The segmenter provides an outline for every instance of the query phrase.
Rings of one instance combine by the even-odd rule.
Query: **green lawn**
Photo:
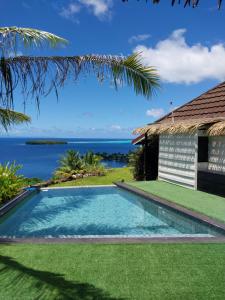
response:
[[[141,182],[129,182],[129,184],[142,190],[163,198],[191,209],[197,212],[199,212],[225,223],[225,198],[206,193],[192,190],[188,189],[175,185],[161,181],[149,181],[145,182],[143,181]]]
[[[54,244],[44,245],[0,245],[0,280],[1,286],[0,299],[8,300],[33,299],[58,299],[89,300],[93,299],[104,300],[116,299],[157,300],[178,300],[182,299],[187,300],[225,299],[225,244],[175,244],[109,245]]]
[[[95,244],[65,244],[18,244],[0,245],[0,299],[9,300],[57,299],[64,300],[120,300],[124,299],[137,300],[192,300],[225,299],[225,244],[117,244],[113,245]],[[189,190],[163,182],[128,182],[131,184],[144,190],[221,220],[225,221],[225,199],[204,193]],[[123,168],[109,171],[105,177],[91,177],[61,184],[59,186],[111,184],[115,181],[122,180],[131,181],[132,177],[129,168]]]
[[[52,186],[78,186],[83,185],[81,186],[92,185],[108,185],[114,183],[112,182],[121,181],[123,178],[126,182],[132,180],[132,174],[130,168],[124,167],[126,168],[119,168],[111,169],[107,170],[107,172],[105,176],[97,176],[89,177],[72,181],[70,181],[54,185]]]

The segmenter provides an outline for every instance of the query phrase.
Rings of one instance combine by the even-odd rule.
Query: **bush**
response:
[[[129,162],[128,166],[132,167],[133,176],[135,180],[140,181],[144,180],[145,179],[144,166],[144,149],[143,147],[139,147],[134,151],[129,154]]]
[[[0,203],[3,203],[9,200],[18,194],[20,190],[24,184],[24,177],[16,174],[18,170],[20,170],[22,166],[20,165],[16,165],[14,161],[12,164],[8,163],[4,165],[0,164]]]
[[[80,156],[79,152],[72,150],[68,150],[64,156],[63,155],[61,159],[59,162],[59,166],[56,170],[54,174],[53,178],[57,179],[60,178],[67,178],[69,179],[78,174],[80,174],[84,175],[88,173],[90,174],[97,175],[103,175],[105,174],[105,170],[104,166],[100,163],[102,159],[101,157],[97,155],[92,152],[87,152],[84,156]]]

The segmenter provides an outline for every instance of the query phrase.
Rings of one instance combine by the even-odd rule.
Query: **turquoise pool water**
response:
[[[44,190],[35,194],[21,203],[8,214],[1,219],[0,224],[0,237],[20,237],[85,237],[95,236],[106,237],[173,237],[196,236],[216,236],[220,234],[209,227],[180,214],[165,208],[132,193],[128,192],[116,187],[81,187],[83,188],[52,189]]]

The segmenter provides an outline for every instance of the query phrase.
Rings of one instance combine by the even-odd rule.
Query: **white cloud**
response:
[[[140,35],[135,35],[129,38],[128,42],[131,43],[135,43],[139,42],[144,41],[150,38],[152,36],[149,34],[138,34]]]
[[[78,18],[77,20],[77,15],[79,14],[82,9],[86,9],[92,14],[98,18],[102,20],[111,17],[111,9],[113,4],[113,0],[74,0],[74,1],[67,5],[67,6],[63,7],[59,13],[59,15],[69,20],[79,22]]]
[[[167,82],[174,83],[186,83],[184,84],[196,83],[208,79],[225,80],[225,48],[224,44],[220,43],[215,44],[210,47],[205,46],[200,43],[189,45],[185,38],[186,29],[177,29],[166,39],[158,42],[155,47],[147,47],[143,45],[139,45],[133,50],[136,52],[140,52],[143,58],[143,62],[148,65],[155,66],[157,69],[162,79]]]
[[[99,18],[108,17],[111,15],[111,9],[113,2],[112,0],[79,0],[80,2],[81,3],[89,9],[95,16]]]
[[[113,130],[121,130],[122,129],[120,125],[112,125],[111,128]]]
[[[75,15],[79,13],[81,9],[81,6],[75,3],[70,3],[67,7],[63,7],[59,14],[61,16],[67,19],[74,21],[79,21],[75,19]]]
[[[155,118],[158,118],[164,115],[165,113],[164,109],[160,108],[154,109],[155,108],[148,110],[147,109],[146,114],[147,116]]]

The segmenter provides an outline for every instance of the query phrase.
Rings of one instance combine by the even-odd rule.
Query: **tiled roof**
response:
[[[179,121],[193,119],[225,117],[225,81],[212,89],[203,94],[184,105],[173,111],[173,114],[171,113],[156,121],[156,123],[160,123],[171,122],[173,116],[175,121]]]

